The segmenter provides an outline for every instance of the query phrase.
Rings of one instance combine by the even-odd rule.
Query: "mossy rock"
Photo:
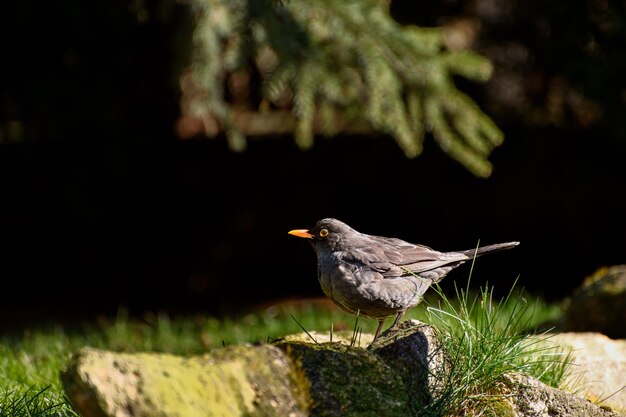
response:
[[[272,345],[227,347],[204,355],[185,358],[166,354],[144,353],[116,353],[87,348],[80,351],[73,357],[62,374],[64,387],[74,406],[83,417],[172,416],[323,416],[413,416],[430,397],[427,379],[410,375],[424,365],[410,362],[425,360],[421,354],[394,359],[398,346],[408,347],[424,338],[421,322],[407,321],[391,332],[384,333],[381,342],[367,349],[349,344],[349,334],[336,334],[334,338],[344,342],[312,343],[309,337],[298,336],[288,337]]]
[[[276,343],[292,342],[296,342],[320,344],[335,342],[358,347],[367,347],[373,342],[373,334],[365,333],[359,333],[357,337],[354,337],[354,332],[351,330],[334,331],[332,335],[328,332],[311,331],[288,335],[275,341]]]
[[[395,416],[402,417],[411,415],[408,406],[410,402],[403,385],[402,379],[381,359],[362,348],[349,346],[339,342],[316,344],[301,342],[287,342],[277,344],[294,362],[298,364],[304,378],[311,383],[311,416],[329,417],[333,416],[376,417],[383,415],[391,417]]]
[[[421,323],[409,320],[386,332],[367,348],[339,342],[314,343],[297,337],[289,337],[270,345],[228,347],[198,356],[188,357],[151,353],[118,353],[86,348],[75,354],[62,374],[64,387],[76,410],[84,417],[190,417],[231,416],[235,417],[276,416],[368,417],[423,416],[433,398],[437,401],[442,398],[439,386],[449,365],[437,344],[434,329]],[[585,400],[548,387],[529,376],[511,377],[505,396],[494,396],[495,401],[484,415],[512,417],[543,416],[568,416],[605,417],[617,415]]]
[[[505,375],[505,382],[512,393],[504,398],[512,405],[512,416],[521,417],[597,417],[617,417],[621,416],[608,408],[600,407],[582,398],[548,386],[536,379],[526,375],[515,373]]]
[[[426,405],[430,404],[440,392],[445,375],[445,361],[443,351],[437,339],[434,328],[430,326],[415,320],[408,320],[399,323],[393,330],[384,333],[367,348],[380,358],[400,376],[403,381],[405,390],[408,396],[412,398],[410,405],[411,410],[414,415],[420,415]]]
[[[626,338],[626,289],[626,264],[600,269],[590,276],[586,278],[582,285],[565,303],[563,326],[563,331],[586,331],[599,332],[616,339],[621,338]]]
[[[555,334],[550,340],[557,345],[571,348],[572,368],[564,384],[568,390],[586,398],[595,403],[599,403],[622,413],[626,413],[626,390],[622,389],[626,383],[626,340],[613,340],[599,333],[577,332]]]
[[[166,354],[144,353],[117,353],[85,348],[73,357],[61,376],[65,390],[77,411],[84,417],[123,417],[138,416],[153,417],[168,416],[177,417],[288,416],[293,417],[306,416],[308,387],[297,387],[291,364],[282,352],[273,345],[255,347],[245,346],[222,349],[211,354],[187,358]]]

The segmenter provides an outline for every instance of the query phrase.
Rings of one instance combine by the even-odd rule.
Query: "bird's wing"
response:
[[[396,238],[376,237],[370,236],[359,245],[351,249],[349,254],[346,254],[346,260],[363,264],[380,273],[386,278],[390,278],[415,274],[419,274],[429,271],[444,268],[449,272],[448,266],[456,266],[469,258],[465,254],[458,252],[440,252],[423,245],[413,244]]]

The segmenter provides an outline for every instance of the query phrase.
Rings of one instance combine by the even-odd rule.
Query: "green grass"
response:
[[[571,349],[551,343],[549,333],[534,333],[538,325],[553,319],[558,310],[539,301],[529,302],[522,292],[513,289],[500,300],[494,298],[493,288],[487,285],[474,294],[466,289],[455,288],[455,298],[451,300],[435,287],[440,296],[439,305],[427,307],[428,320],[436,329],[447,359],[441,367],[445,371],[438,375],[439,394],[423,415],[441,416],[460,415],[501,415],[504,395],[507,391],[503,377],[506,373],[517,372],[532,375],[548,385],[558,387],[565,381],[571,360]]]
[[[171,318],[164,314],[147,313],[142,319],[131,319],[122,311],[115,317],[66,328],[56,325],[44,325],[24,330],[21,334],[0,336],[0,416],[50,416],[59,417],[76,416],[65,398],[58,374],[73,352],[85,346],[128,352],[149,351],[189,355],[205,352],[209,349],[233,344],[265,342],[288,334],[301,332],[300,324],[304,329],[325,332],[345,330],[352,330],[355,325],[355,318],[342,312],[336,307],[317,302],[299,302],[273,306],[238,317],[219,320],[204,316],[190,316]],[[525,303],[526,308],[519,314],[519,296],[510,297],[501,304],[494,304],[482,294],[476,295],[478,301],[489,304],[490,308],[482,312],[476,303],[472,310],[462,306],[472,301],[466,292],[459,293],[461,303],[439,297],[433,290],[425,305],[414,309],[405,316],[435,324],[443,335],[448,334],[452,348],[454,338],[460,340],[461,350],[452,354],[467,367],[477,365],[477,360],[490,361],[489,349],[499,349],[512,343],[516,346],[497,357],[497,364],[489,365],[493,377],[507,367],[503,365],[509,355],[516,360],[514,368],[539,376],[553,385],[558,385],[560,379],[555,371],[558,367],[553,357],[543,362],[539,359],[549,351],[535,349],[521,334],[532,329],[539,323],[553,319],[559,314],[558,308],[538,300]],[[359,330],[374,333],[376,322],[361,318],[358,322]],[[469,387],[456,393],[456,398],[462,395],[478,395],[481,386]],[[485,350],[484,357],[479,359],[467,354],[479,348]],[[493,323],[484,321],[486,311],[498,318]],[[504,330],[491,324],[504,320]],[[520,351],[528,348],[531,353],[525,356]],[[465,333],[476,339],[464,338]],[[485,331],[489,337],[482,338]]]

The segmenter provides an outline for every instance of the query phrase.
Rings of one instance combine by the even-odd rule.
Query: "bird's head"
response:
[[[297,229],[289,231],[288,233],[295,236],[308,239],[318,255],[324,251],[334,251],[341,250],[345,237],[359,233],[344,223],[333,218],[326,218],[318,221],[312,229]]]

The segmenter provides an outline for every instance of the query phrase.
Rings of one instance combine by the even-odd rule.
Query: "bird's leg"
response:
[[[373,341],[374,340],[376,340],[380,333],[382,329],[385,320],[384,318],[379,320],[379,324],[377,328],[375,333]]]
[[[398,313],[391,327],[389,328],[392,328],[396,326],[405,313],[405,311],[402,311]]]

